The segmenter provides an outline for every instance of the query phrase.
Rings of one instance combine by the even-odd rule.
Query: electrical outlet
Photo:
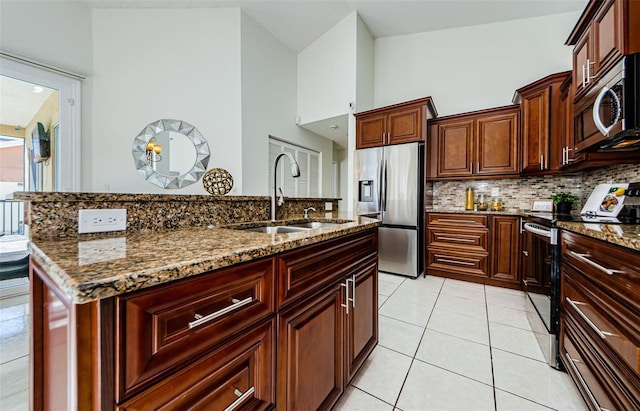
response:
[[[85,209],[79,210],[78,225],[78,233],[91,233],[115,231],[119,231],[126,230],[126,223],[127,219],[126,214],[126,209]]]
[[[333,209],[333,203],[331,202],[325,202],[325,211],[332,211]]]
[[[496,197],[500,196],[499,195],[499,187],[492,187],[491,190],[491,196]]]

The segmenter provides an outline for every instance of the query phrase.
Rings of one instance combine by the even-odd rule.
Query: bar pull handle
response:
[[[443,240],[445,240],[455,242],[472,243],[476,241],[472,239],[470,239],[458,238],[454,237],[438,237],[438,239]]]
[[[356,309],[355,308],[356,304],[356,276],[357,275],[353,274],[350,280],[346,280],[349,281],[351,281],[352,285],[352,296],[351,300],[352,304],[352,308]]]
[[[543,170],[545,169],[544,159],[544,155],[541,155],[540,158],[540,169]]]
[[[564,352],[570,366],[573,370],[575,374],[578,378],[582,386],[585,390],[590,400],[596,409],[605,410],[600,407],[595,398],[591,392],[576,366],[575,365],[576,360],[572,359],[569,353]]]
[[[562,150],[562,165],[566,165],[567,163],[567,159],[566,161],[567,155],[567,147],[563,147]]]
[[[349,301],[351,301],[350,297],[349,296],[349,291],[348,280],[344,280],[346,281],[340,285],[345,288],[345,295],[346,293],[345,300],[345,304],[342,304],[340,305],[346,309],[346,314],[349,315]]]
[[[456,264],[470,266],[476,265],[473,263],[455,260],[447,259],[439,259],[436,261],[442,262]]]
[[[587,80],[585,79],[587,78],[586,65],[583,65],[582,68],[582,88],[585,88],[587,84]],[[588,63],[588,60],[587,61]]]
[[[234,402],[224,409],[224,411],[232,411],[236,409],[243,402],[248,398],[255,392],[255,388],[251,386],[247,391],[243,393],[239,390],[237,388],[234,390],[234,394],[239,397],[234,401]]]
[[[592,266],[597,269],[609,275],[624,273],[622,272],[624,271],[607,268],[589,259],[590,255],[588,254],[584,254],[578,253],[574,251],[570,251],[570,254],[574,256],[577,259]]]
[[[567,302],[593,330],[597,333],[600,338],[605,339],[606,337],[605,333],[600,330],[583,312],[579,309],[578,304],[585,304],[583,303],[579,303],[575,302],[568,297],[565,297],[565,298]],[[610,335],[612,334],[608,333],[606,333]]]
[[[251,303],[253,300],[252,296],[242,300],[232,299],[232,305],[226,307],[222,309],[205,316],[198,314],[194,314],[195,321],[189,322],[188,326],[190,330],[191,329],[209,321],[213,320],[223,315],[231,312],[241,307]]]

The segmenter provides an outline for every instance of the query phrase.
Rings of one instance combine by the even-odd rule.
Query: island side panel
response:
[[[100,363],[98,346],[96,338],[99,334],[97,303],[74,304],[67,300],[32,258],[30,275],[31,297],[31,318],[32,332],[30,342],[31,381],[32,399],[31,409],[35,411],[43,410],[82,409],[100,409]]]

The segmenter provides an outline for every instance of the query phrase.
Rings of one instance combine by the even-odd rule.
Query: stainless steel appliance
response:
[[[604,184],[596,186],[579,215],[542,213],[538,214],[530,214],[522,219],[523,249],[523,288],[533,309],[528,311],[528,319],[548,363],[554,368],[563,369],[558,355],[559,308],[560,304],[560,248],[557,221],[579,222],[592,225],[593,229],[599,229],[600,224],[614,224],[607,229],[615,231],[619,224],[640,224],[640,183]],[[604,204],[612,204],[611,196],[617,196],[620,208],[602,209]],[[619,188],[625,188],[624,192],[616,195]]]
[[[410,143],[365,149],[356,150],[355,161],[357,183],[356,194],[358,214],[379,214],[382,221],[379,231],[379,271],[413,277],[419,276],[423,271],[422,243],[423,239],[422,226],[423,195],[424,145],[420,143]]]
[[[610,70],[606,73],[590,93],[577,105],[585,107],[576,111],[575,124],[575,130],[578,143],[574,146],[576,151],[591,150],[601,151],[640,150],[640,53],[625,56]]]

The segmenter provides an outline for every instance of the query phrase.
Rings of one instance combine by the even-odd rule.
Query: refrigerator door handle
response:
[[[385,158],[383,161],[383,171],[382,182],[381,187],[382,185],[381,204],[381,211],[385,212],[386,210],[387,194],[387,161]]]
[[[378,211],[382,211],[383,209],[383,182],[384,164],[384,160],[381,160],[378,164],[378,179],[377,183],[378,187]]]

